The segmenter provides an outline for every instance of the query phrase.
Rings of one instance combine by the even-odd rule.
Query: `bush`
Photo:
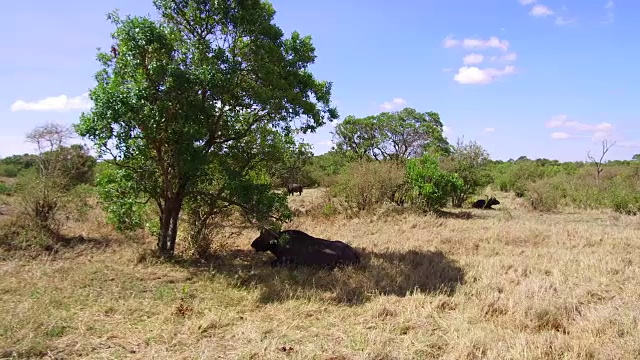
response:
[[[349,166],[350,162],[348,156],[345,154],[332,150],[324,154],[315,156],[311,160],[311,161],[305,168],[305,173],[309,175],[313,184],[325,187],[331,187],[338,183],[338,175],[342,173]]]
[[[437,210],[445,207],[448,201],[454,193],[459,192],[463,186],[463,181],[457,174],[446,172],[440,169],[438,162],[435,158],[429,155],[425,155],[421,158],[409,160],[407,164],[407,177],[411,192],[410,197],[412,205],[416,206],[422,209],[430,211]]]
[[[405,167],[402,163],[393,161],[372,161],[362,160],[357,162],[350,164],[341,175],[336,178],[336,183],[331,189],[331,195],[344,199],[347,204],[357,207],[360,210],[367,210],[384,203],[399,199],[403,196],[403,192],[405,188]]]
[[[7,249],[12,250],[41,249],[50,247],[56,240],[57,234],[53,233],[48,227],[44,226],[39,222],[34,222],[32,218],[24,215],[24,213],[19,213],[18,215],[0,220],[0,246]]]
[[[562,174],[532,182],[526,185],[526,192],[532,208],[539,211],[551,211],[564,206],[576,207],[583,209],[602,209],[607,208],[623,214],[633,215],[640,211],[640,176],[636,175],[633,169],[617,169],[607,172],[607,175],[602,177],[599,183],[596,183],[592,169],[585,168],[572,175]]]
[[[5,177],[12,178],[17,176],[22,169],[20,166],[11,164],[0,164],[0,175],[1,177]]]
[[[640,187],[634,176],[626,176],[622,175],[610,181],[606,184],[607,188],[607,197],[608,207],[615,211],[615,212],[627,215],[636,215],[640,210]]]
[[[5,177],[13,178],[18,176],[23,170],[30,169],[36,166],[37,162],[36,159],[36,155],[30,154],[24,154],[22,155],[15,155],[4,158],[0,160],[0,176]]]
[[[545,212],[556,210],[563,204],[567,196],[566,188],[564,187],[562,182],[558,181],[558,178],[553,178],[551,179],[544,179],[530,183],[526,187],[526,196],[529,201],[530,205],[533,210]]]
[[[4,183],[0,183],[0,195],[12,195],[14,188]]]
[[[53,233],[57,233],[61,225],[59,216],[59,211],[66,195],[63,183],[54,178],[34,176],[29,174],[28,176],[20,176],[16,184],[17,202],[20,212],[32,223],[44,229],[47,229]]]
[[[473,141],[466,144],[459,140],[453,150],[452,154],[444,158],[441,162],[442,169],[450,173],[455,173],[461,178],[463,185],[454,189],[451,195],[451,202],[454,207],[461,207],[468,199],[473,194],[479,189],[488,185],[492,182],[491,174],[488,169],[489,155],[480,145]]]

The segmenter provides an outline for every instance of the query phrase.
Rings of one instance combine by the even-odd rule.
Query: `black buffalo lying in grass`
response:
[[[296,192],[298,192],[300,196],[302,193],[303,189],[302,185],[298,184],[288,184],[287,186],[287,190],[289,195],[293,195]]]
[[[356,250],[349,245],[341,241],[337,241],[327,240],[311,236],[303,231],[295,230],[274,231],[266,229],[261,231],[259,236],[252,242],[251,247],[258,252],[270,251],[277,258],[270,263],[272,267],[279,266],[294,265],[328,268],[332,270],[339,266],[356,265],[360,264],[360,256]]]
[[[493,196],[487,200],[482,199],[475,201],[472,205],[473,208],[480,209],[493,209],[492,206],[494,205],[498,205],[501,203]]]

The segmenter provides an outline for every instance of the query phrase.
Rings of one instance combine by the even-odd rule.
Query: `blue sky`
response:
[[[365,116],[406,106],[422,111],[438,111],[447,129],[446,134],[452,143],[459,137],[476,141],[485,147],[494,159],[505,160],[523,155],[533,158],[543,157],[562,160],[584,160],[587,150],[598,151],[603,138],[616,142],[607,159],[630,159],[633,154],[640,153],[639,89],[640,75],[635,60],[640,58],[638,11],[640,4],[632,1],[584,0],[533,0],[349,1],[323,1],[275,0],[276,22],[288,35],[293,29],[312,36],[318,58],[312,69],[317,77],[334,82],[334,98],[342,118],[348,115]],[[106,21],[105,14],[117,7],[124,14],[154,14],[151,0],[137,1],[24,0],[0,4],[0,53],[4,54],[0,59],[0,156],[34,151],[33,146],[24,142],[24,133],[48,121],[72,124],[89,104],[82,96],[94,85],[93,76],[97,69],[96,47],[108,48],[112,25]],[[330,150],[332,124],[328,124],[314,134],[305,136],[305,141],[312,143],[317,154]]]

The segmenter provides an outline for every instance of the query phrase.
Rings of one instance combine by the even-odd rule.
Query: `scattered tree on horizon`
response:
[[[411,108],[405,108],[395,112],[384,112],[362,118],[358,118],[352,115],[348,116],[338,125],[333,133],[336,149],[352,154],[359,159],[371,158],[377,160],[400,160],[420,157],[424,154],[431,152],[441,154],[447,154],[451,153],[451,147],[443,134],[443,125],[437,112],[427,112],[421,113]]]

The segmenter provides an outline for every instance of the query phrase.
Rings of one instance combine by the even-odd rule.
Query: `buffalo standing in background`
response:
[[[487,200],[482,199],[475,201],[472,205],[473,208],[480,209],[491,209],[493,210],[492,206],[494,205],[498,205],[501,203],[494,197],[492,197]]]
[[[288,184],[287,186],[287,190],[289,195],[293,195],[296,192],[298,192],[300,196],[302,193],[303,189],[302,185],[298,184]]]
[[[349,245],[341,241],[335,241],[318,238],[299,230],[294,230],[274,231],[266,229],[261,231],[259,236],[252,242],[251,247],[258,252],[262,252],[269,251],[277,258],[271,262],[271,266],[300,265],[304,266],[328,268],[332,270],[339,266],[356,265],[360,264],[360,256],[356,250]]]

